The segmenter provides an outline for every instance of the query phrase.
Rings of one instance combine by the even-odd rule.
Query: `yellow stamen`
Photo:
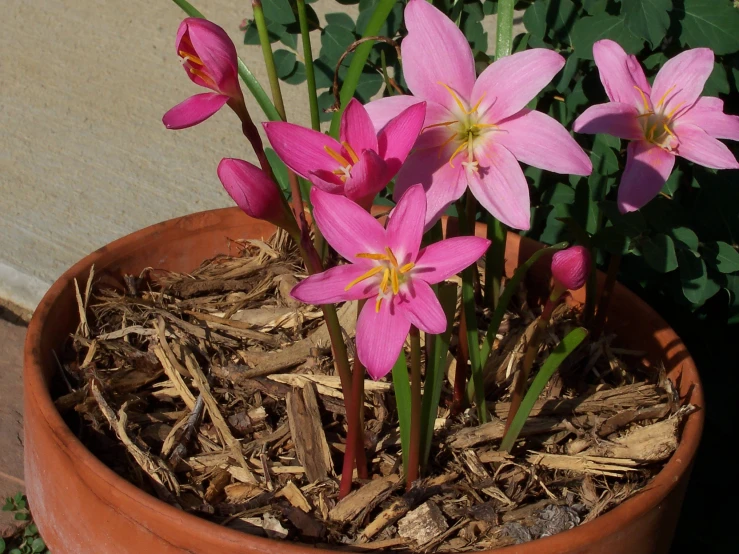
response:
[[[453,141],[456,137],[456,133],[450,136],[444,143],[440,145],[438,155],[437,157],[440,158],[443,151],[445,147]]]
[[[472,126],[474,127],[481,128],[497,128],[497,126],[496,124],[486,123],[476,123]]]
[[[376,313],[379,313],[381,304],[383,299],[382,297],[378,297],[376,302],[375,309]]]
[[[667,118],[670,119],[673,117],[673,116],[680,108],[686,102],[681,102],[667,114]]]
[[[677,85],[674,85],[668,89],[663,95],[658,102],[657,105],[659,107],[662,105],[668,95],[676,86]]]
[[[675,136],[673,132],[671,131],[666,123],[664,123],[663,126],[664,130],[671,136],[674,138]]]
[[[394,294],[398,294],[399,290],[399,284],[398,275],[397,271],[393,268],[391,272],[392,289]]]
[[[637,118],[649,117],[650,116],[655,114],[652,112],[646,112],[648,113],[644,113],[637,116]]]
[[[179,53],[180,57],[189,62],[194,63],[201,66],[205,66],[204,65],[201,59],[195,55],[194,54],[190,54],[184,51],[180,50]]]
[[[389,280],[390,274],[390,270],[386,269],[385,268],[382,280],[380,285],[380,289],[383,294],[386,292],[387,286]]]
[[[415,263],[411,262],[409,262],[400,268],[399,271],[402,275],[403,274],[409,271],[415,267]]]
[[[484,92],[478,101],[467,113],[469,115],[477,111],[485,96]]]
[[[634,87],[640,94],[642,98],[644,106],[645,111],[649,113],[650,110],[647,98],[644,92],[638,86],[634,85]]]
[[[387,259],[390,260],[391,265],[392,264],[396,267],[398,267],[398,261],[389,246],[385,246],[385,252],[387,252]]]
[[[350,145],[346,142],[341,142],[342,145],[352,159],[353,163],[358,163],[359,159],[357,155]]]
[[[466,148],[468,144],[468,141],[466,141],[460,145],[454,152],[451,156],[449,160],[449,163],[450,167],[454,168],[453,161],[453,160],[456,156],[458,154]]]
[[[368,279],[377,274],[384,269],[383,266],[376,266],[371,269],[359,277],[355,279],[346,285],[345,290],[346,292],[350,289],[355,285],[367,279]]]
[[[341,165],[345,167],[352,164],[348,161],[342,156],[331,148],[325,144],[324,150],[334,159]]]
[[[209,75],[202,71],[192,67],[188,67],[189,71],[193,74],[200,78],[209,86],[213,88],[217,88],[215,83]]]
[[[371,253],[359,253],[354,257],[358,258],[375,260],[386,261],[390,258],[385,254]]]
[[[448,122],[444,122],[430,125],[423,128],[421,132],[422,133],[429,129],[439,127],[443,127],[451,125],[458,122],[454,121],[446,121]]]
[[[467,110],[464,105],[455,92],[455,91],[445,84],[441,82],[436,83],[439,84],[445,88],[452,96],[458,106],[464,113],[468,113]]]

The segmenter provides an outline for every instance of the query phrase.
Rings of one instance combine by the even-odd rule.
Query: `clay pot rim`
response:
[[[45,382],[41,349],[42,334],[57,299],[72,279],[102,259],[112,250],[133,250],[140,244],[164,231],[177,227],[195,230],[204,230],[218,224],[221,214],[238,211],[236,207],[194,213],[165,221],[142,229],[114,241],[83,258],[60,276],[46,293],[36,309],[29,325],[24,347],[24,379],[42,416],[49,427],[54,430],[57,445],[87,471],[92,472],[120,493],[141,504],[144,509],[163,513],[174,523],[186,526],[205,536],[217,533],[220,539],[237,545],[247,542],[267,552],[278,546],[285,554],[334,553],[334,550],[318,549],[309,545],[254,536],[221,526],[177,509],[146,493],[116,474],[89,451],[73,433],[57,411]],[[602,535],[615,528],[623,527],[630,521],[638,518],[659,504],[679,482],[682,474],[688,471],[696,454],[704,423],[704,399],[696,366],[679,337],[658,314],[654,318],[673,352],[679,349],[688,355],[681,361],[683,371],[694,373],[696,386],[691,394],[691,403],[701,408],[688,417],[677,449],[668,462],[647,487],[623,503],[591,521],[564,532],[521,545],[499,549],[494,552],[519,552],[527,546],[540,550],[566,547],[572,550],[588,544],[590,537]],[[616,284],[618,294],[635,306],[636,311],[646,310],[655,313],[643,300],[620,284]],[[206,213],[218,216],[211,219],[205,218],[205,226],[194,222]],[[521,242],[522,236],[509,233],[509,241]]]

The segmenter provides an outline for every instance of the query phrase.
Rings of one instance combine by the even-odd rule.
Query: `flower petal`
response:
[[[514,114],[526,106],[551,80],[564,66],[565,61],[562,56],[551,50],[539,48],[523,51],[497,60],[482,72],[474,86],[470,100],[473,105],[480,101],[478,111],[486,122],[494,123]]]
[[[396,308],[410,323],[426,333],[435,334],[443,333],[447,325],[446,316],[440,303],[430,286],[421,279],[409,281],[405,291],[401,295],[400,301],[396,303]]]
[[[308,175],[308,180],[316,187],[326,192],[333,194],[345,195],[344,184],[339,176],[330,171],[324,170],[318,170]]]
[[[386,171],[386,164],[374,150],[364,150],[360,155],[359,161],[353,165],[350,171],[350,175],[344,186],[344,192],[347,197],[360,205],[368,211],[371,206],[374,198],[385,186],[387,182],[384,178]]]
[[[378,276],[362,281],[353,286],[349,290],[345,290],[348,284],[364,275],[368,270],[368,266],[364,264],[348,264],[334,267],[323,272],[312,275],[297,284],[290,293],[292,297],[304,303],[319,305],[368,298],[378,293]]]
[[[618,205],[621,212],[625,213],[640,209],[659,193],[674,167],[675,155],[645,141],[631,141],[627,149],[627,160],[618,191]]]
[[[425,0],[410,0],[405,10],[404,20],[409,33],[401,44],[404,77],[409,88],[414,95],[422,99],[436,102],[449,108],[455,104],[453,96],[439,83],[443,83],[456,91],[463,101],[468,101],[475,82],[474,60],[470,46],[461,30],[444,14]]]
[[[354,202],[343,196],[328,193],[314,187],[311,191],[311,199],[314,206],[313,216],[324,237],[333,248],[342,256],[351,262],[355,262],[357,253],[383,253],[387,244],[385,231],[380,223],[376,219]]]
[[[410,95],[397,95],[378,99],[363,105],[374,125],[376,132],[379,133],[389,121],[398,116],[405,110],[412,106],[425,101],[423,99]]]
[[[218,164],[217,173],[219,178],[227,192],[240,208],[248,215],[255,218],[273,221],[278,220],[282,214],[282,204],[276,187],[272,181],[261,169],[248,162],[238,159],[231,159],[225,158]]]
[[[195,52],[202,62],[207,72],[213,79],[218,87],[218,91],[233,97],[238,97],[242,95],[238,81],[237,54],[235,46],[226,32],[219,26],[207,20],[199,18],[188,18],[182,23],[187,25],[187,34]],[[178,49],[180,46],[180,40],[178,40]],[[182,38],[178,34],[178,39]]]
[[[476,157],[480,164],[477,172],[467,171],[468,183],[471,191],[483,207],[495,217],[507,225],[516,229],[527,230],[530,226],[530,202],[528,185],[520,166],[513,154],[506,148],[500,144],[488,142],[476,150]]]
[[[266,122],[263,126],[272,147],[285,164],[301,176],[308,179],[311,173],[321,169],[332,171],[341,167],[338,161],[328,154],[327,147],[337,153],[341,152],[342,148],[338,141],[320,132],[293,124],[284,122]]]
[[[654,80],[651,96],[652,101],[657,109],[663,106],[666,113],[681,109],[686,109],[691,106],[697,101],[714,66],[714,55],[711,49],[705,48],[695,48],[681,53],[666,62],[659,71]]]
[[[676,124],[678,126],[685,123],[697,126],[714,138],[721,139],[739,140],[739,116],[731,115],[723,113],[723,101],[718,98],[710,97],[701,97],[688,111],[678,117]]]
[[[365,366],[370,377],[376,380],[381,378],[389,373],[397,359],[410,329],[410,322],[398,310],[395,299],[393,301],[383,300],[377,313],[374,302],[367,302],[360,314],[357,321],[356,340],[357,354],[359,359]]]
[[[165,113],[162,120],[166,128],[174,130],[188,128],[204,121],[214,114],[227,103],[229,97],[222,94],[211,92],[213,93],[204,93],[195,95],[188,98]]]
[[[502,132],[494,137],[496,141],[504,146],[520,161],[538,168],[563,174],[588,175],[592,172],[592,165],[589,158],[566,129],[552,117],[534,110],[524,109],[514,116],[497,124]]]
[[[674,127],[674,131],[678,139],[677,155],[703,166],[715,169],[739,169],[739,164],[727,146],[711,136],[699,127],[679,121]]]
[[[642,140],[644,132],[637,118],[639,113],[633,105],[615,102],[611,102],[590,106],[576,120],[573,125],[573,130],[578,133],[595,134],[603,133],[629,140]]]
[[[352,98],[346,107],[342,116],[340,126],[340,133],[341,141],[349,144],[356,154],[360,154],[364,150],[372,150],[378,153],[378,144],[377,135],[372,122],[366,110],[358,100]]]
[[[461,164],[452,167],[448,161],[454,147],[446,147],[441,153],[437,148],[430,148],[412,153],[397,175],[394,196],[396,202],[411,185],[421,184],[426,192],[427,207],[426,218],[426,229],[440,218],[449,205],[461,197],[468,185]]]
[[[387,165],[387,171],[385,177],[386,182],[390,181],[397,173],[405,161],[418,138],[424,124],[426,109],[426,103],[418,103],[406,109],[396,117],[389,121],[379,133],[377,139],[379,149],[378,152]]]
[[[388,245],[392,250],[401,266],[416,260],[423,235],[426,215],[426,194],[421,185],[413,185],[404,192],[397,205],[393,210],[390,215],[386,230]]]
[[[412,276],[417,281],[421,279],[430,284],[438,283],[458,273],[475,262],[484,254],[491,243],[491,241],[481,237],[461,236],[448,239],[432,244],[420,251],[416,261],[416,265],[412,271]]]
[[[644,105],[644,100],[639,90],[643,91],[648,102],[650,91],[642,69],[638,62],[633,56],[629,56],[618,43],[607,39],[596,42],[593,46],[593,56],[599,71],[600,79],[609,98],[612,102],[624,103],[642,109]]]

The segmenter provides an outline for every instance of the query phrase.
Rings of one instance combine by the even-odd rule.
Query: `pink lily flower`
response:
[[[395,192],[398,196],[414,184],[422,184],[428,193],[429,212],[427,218],[429,224],[438,219],[449,205],[462,196],[467,187],[486,210],[511,227],[524,230],[530,228],[530,205],[528,185],[518,161],[555,172],[586,175],[592,172],[591,162],[567,131],[555,119],[525,107],[563,67],[565,61],[558,53],[544,49],[533,49],[500,59],[492,64],[476,79],[472,50],[463,34],[451,20],[425,0],[410,0],[404,10],[408,35],[401,44],[405,80],[414,96],[393,96],[369,103],[366,108],[376,127],[380,130],[395,113],[419,101],[427,101],[425,126],[415,147],[397,178]]]
[[[552,256],[551,269],[555,283],[565,290],[576,290],[584,286],[591,270],[591,258],[589,250],[582,246],[577,245],[557,252]]]
[[[176,50],[181,59],[188,77],[195,83],[213,91],[192,96],[168,111],[163,117],[163,123],[169,129],[181,129],[190,127],[200,123],[207,119],[230,101],[243,104],[243,97],[238,80],[237,55],[234,44],[223,29],[210,21],[198,18],[187,18],[179,26],[176,41]]]
[[[261,169],[250,163],[239,159],[223,158],[217,167],[217,174],[226,191],[241,209],[250,217],[267,221],[291,231],[296,230],[294,218],[285,205],[278,187]]]
[[[348,104],[342,116],[340,128],[340,141],[317,131],[285,122],[272,122],[263,124],[272,147],[289,168],[326,192],[344,195],[368,210],[375,197],[395,175],[405,161],[420,132],[424,120],[425,104],[421,103],[407,107],[392,118],[388,118],[387,124],[378,134],[364,107],[358,100],[352,99]]]
[[[350,263],[310,276],[293,288],[291,295],[304,303],[321,304],[373,298],[363,308],[358,318],[356,332],[357,354],[372,378],[379,379],[388,373],[397,359],[411,325],[431,334],[442,333],[446,327],[446,317],[430,285],[444,280],[478,260],[491,242],[479,237],[455,237],[420,248],[426,211],[426,196],[421,186],[414,186],[406,191],[391,214],[385,229],[375,218],[349,199],[314,188],[311,192],[315,221],[329,244]]]
[[[627,161],[618,192],[618,205],[622,213],[638,210],[658,194],[671,172],[677,156],[713,169],[738,169],[739,164],[727,147],[716,139],[721,138],[739,140],[739,117],[723,114],[723,101],[717,98],[699,96],[714,67],[714,53],[708,48],[698,48],[685,51],[665,63],[650,86],[641,66],[634,56],[627,55],[620,45],[610,40],[600,40],[593,45],[593,53],[602,83],[611,102],[591,106],[574,122],[574,131],[585,133],[605,133],[631,141],[627,149]]]

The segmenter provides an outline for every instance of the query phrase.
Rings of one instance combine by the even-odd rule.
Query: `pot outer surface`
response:
[[[51,381],[57,370],[52,350],[58,351],[79,322],[74,290],[74,278],[83,286],[94,263],[97,278],[120,278],[126,273],[138,275],[143,268],[150,267],[186,272],[218,253],[228,253],[229,239],[269,237],[274,228],[267,223],[250,219],[235,207],[193,214],[154,225],[115,241],[78,262],[53,285],[39,305],[28,328],[24,362],[25,424],[25,470],[27,493],[39,530],[53,554],[209,554],[305,553],[336,552],[285,541],[279,542],[238,532],[185,513],[141,491],[106,467],[84,447],[57,413],[50,394]],[[703,425],[702,408],[687,418],[679,447],[665,467],[644,490],[611,511],[583,525],[551,537],[495,551],[503,554],[581,553],[634,554],[668,552]],[[618,334],[621,345],[646,352],[649,363],[664,365],[683,399],[703,408],[702,387],[693,361],[676,333],[637,296],[617,284],[612,304],[610,329]],[[540,245],[510,233],[506,249],[506,271],[508,275]],[[530,274],[529,288],[546,287],[549,281],[548,260],[541,260]],[[583,290],[575,292],[573,300],[583,302]],[[476,233],[484,236],[485,229],[480,225]]]

